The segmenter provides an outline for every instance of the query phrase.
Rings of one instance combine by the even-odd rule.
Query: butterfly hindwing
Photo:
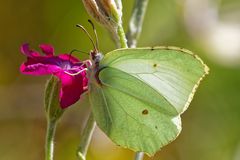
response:
[[[131,149],[135,151],[143,151],[151,155],[152,155],[163,146],[174,140],[181,131],[180,118],[175,108],[159,95],[156,91],[136,78],[119,70],[113,68],[107,67],[100,72],[99,77],[102,83],[102,87],[92,84],[91,88],[94,94],[90,94],[90,99],[97,124],[115,143],[123,147]],[[137,87],[141,87],[141,91],[137,94],[136,91]],[[151,96],[151,99],[147,98],[146,95]]]

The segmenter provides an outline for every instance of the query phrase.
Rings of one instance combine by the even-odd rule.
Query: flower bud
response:
[[[108,28],[109,31],[113,33],[113,35],[116,35],[118,26],[122,24],[122,4],[121,0],[82,0],[83,3],[87,11],[94,19],[107,28]]]
[[[45,95],[44,100],[45,110],[48,120],[53,121],[55,121],[59,119],[63,113],[64,110],[60,107],[59,96],[60,91],[61,87],[61,83],[59,79],[57,77],[53,76],[49,79],[51,80],[48,80],[45,91]]]
[[[113,26],[119,23],[121,23],[122,9],[122,5],[121,0],[82,0],[85,7],[89,14],[97,20],[100,24],[105,25],[111,25]]]

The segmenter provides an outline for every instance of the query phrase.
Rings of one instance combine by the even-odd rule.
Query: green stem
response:
[[[127,34],[128,45],[131,49],[132,48],[136,47],[137,43],[137,41],[141,33],[142,29],[143,22],[146,10],[148,3],[149,0],[136,0],[134,6],[131,18],[129,24],[129,30]]]
[[[121,48],[128,48],[126,36],[122,25],[121,22],[118,26],[118,27],[117,31],[120,44]]]
[[[135,160],[143,160],[144,156],[144,153],[142,152],[137,152],[135,155]]]
[[[81,141],[77,151],[77,156],[79,159],[80,160],[85,160],[86,158],[87,151],[93,134],[94,129],[96,125],[96,124],[94,120],[93,114],[91,113],[89,117],[86,125],[84,129],[81,137]]]
[[[47,129],[46,137],[45,148],[45,160],[53,160],[54,148],[54,139],[57,123],[57,122],[55,119],[54,121],[48,120]]]

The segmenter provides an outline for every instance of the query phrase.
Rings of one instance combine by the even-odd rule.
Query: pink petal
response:
[[[54,48],[50,45],[46,44],[43,44],[39,45],[39,46],[43,53],[44,53],[49,56],[53,56],[54,52]]]
[[[63,70],[59,67],[55,65],[48,65],[40,63],[33,64],[29,65],[27,63],[23,63],[20,67],[20,69],[21,73],[25,74],[34,75],[45,75],[52,74],[57,72],[61,72],[59,71]]]
[[[26,43],[24,44],[20,47],[20,51],[25,55],[29,57],[41,56],[40,55],[37,51],[34,51],[29,49],[29,45],[30,44]]]
[[[78,59],[74,57],[69,54],[61,54],[57,56],[63,60],[67,60],[73,63],[80,62]]]
[[[85,91],[83,88],[83,77],[86,76],[85,72],[81,72],[84,74],[80,74],[73,76],[72,76],[63,72],[58,72],[60,73],[54,74],[61,80],[62,86],[60,94],[60,100],[61,108],[66,108],[71,105],[75,103],[80,99],[80,95]]]
[[[59,61],[59,58],[55,57],[47,58],[49,57],[38,56],[40,57],[28,57],[26,62],[21,65],[20,68],[21,73],[25,74],[38,75],[44,75],[51,74],[62,71],[62,68],[60,66],[56,65],[56,61]]]

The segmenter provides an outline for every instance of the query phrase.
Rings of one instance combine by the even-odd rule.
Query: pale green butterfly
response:
[[[90,54],[92,65],[88,72],[89,76],[89,97],[92,111],[97,124],[100,128],[113,142],[122,147],[130,149],[134,151],[141,151],[146,153],[151,156],[163,147],[175,139],[181,131],[181,120],[180,116],[188,107],[199,84],[202,79],[208,72],[208,67],[204,64],[200,58],[188,50],[175,47],[164,47],[125,49],[119,49],[109,52],[104,56],[98,52],[97,47]],[[98,46],[98,41],[96,45],[94,46]]]

